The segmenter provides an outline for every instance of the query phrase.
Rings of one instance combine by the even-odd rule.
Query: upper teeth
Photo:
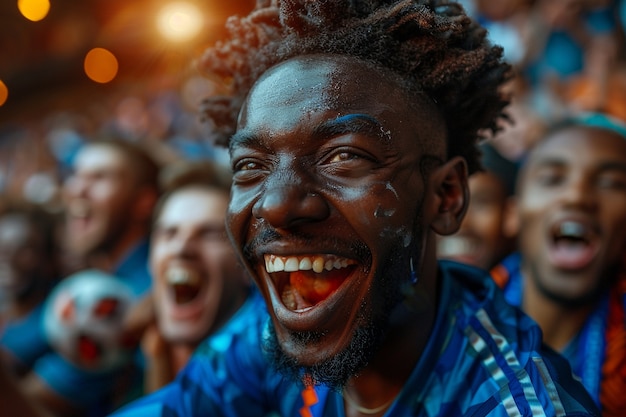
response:
[[[321,273],[325,270],[329,271],[333,269],[338,269],[346,267],[355,263],[354,261],[349,259],[336,257],[331,255],[303,256],[295,256],[285,257],[273,255],[265,255],[266,270],[268,273],[284,271],[288,272],[312,270],[317,273]]]
[[[568,221],[561,224],[559,229],[559,233],[561,236],[565,236],[580,237],[584,236],[584,227],[580,223]]]
[[[439,255],[444,256],[452,256],[461,254],[465,254],[474,250],[474,242],[470,239],[458,236],[447,236],[440,240],[437,247]]]
[[[88,205],[85,201],[81,200],[77,200],[68,205],[68,212],[71,216],[76,217],[80,217],[80,218],[88,216],[87,215],[89,210],[89,206]]]
[[[189,270],[181,268],[170,268],[166,273],[166,277],[169,284],[198,284],[200,280],[199,275]]]

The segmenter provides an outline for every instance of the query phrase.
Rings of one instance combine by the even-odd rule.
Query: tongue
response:
[[[585,267],[592,261],[595,254],[595,251],[591,245],[581,241],[575,241],[561,240],[551,249],[550,258],[552,262],[557,268],[568,269],[576,269]]]
[[[290,284],[297,292],[302,300],[309,306],[314,305],[328,298],[343,282],[348,271],[344,268],[327,272],[322,275],[311,271],[296,271],[290,273]]]

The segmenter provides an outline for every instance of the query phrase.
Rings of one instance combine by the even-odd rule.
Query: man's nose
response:
[[[77,176],[71,176],[65,183],[63,189],[65,195],[72,197],[82,197],[87,195],[87,190],[89,189],[88,185],[88,181],[84,179]]]
[[[170,253],[179,257],[186,257],[193,256],[196,250],[196,243],[197,237],[190,233],[180,231],[177,235],[171,242],[169,247]]]
[[[573,176],[561,194],[562,201],[569,206],[578,207],[587,210],[592,210],[596,208],[598,199],[596,194],[594,185],[590,181],[590,180],[581,176]]]
[[[275,172],[268,180],[260,197],[254,205],[252,210],[254,217],[266,220],[269,224],[278,229],[285,229],[306,223],[321,221],[329,216],[330,210],[328,203],[322,195],[315,191],[313,187],[302,178],[292,175],[283,175]]]

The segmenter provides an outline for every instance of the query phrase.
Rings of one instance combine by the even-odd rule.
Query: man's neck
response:
[[[134,234],[127,234],[124,238],[117,241],[110,249],[99,251],[90,255],[89,260],[89,264],[93,267],[106,271],[111,272],[115,271],[131,250],[143,240],[145,236],[144,234],[132,233]]]
[[[557,351],[563,351],[569,343],[579,332],[582,328],[594,306],[590,304],[572,308],[549,298],[538,289],[533,279],[525,279],[523,287],[522,309],[537,322],[542,330],[545,343]]]
[[[380,350],[372,359],[367,367],[360,372],[358,376],[351,379],[345,388],[344,395],[363,408],[374,409],[383,405],[390,405],[400,392],[419,361],[431,336],[431,332],[435,322],[437,307],[437,280],[433,278],[429,283],[426,279],[414,286],[411,300],[407,300],[404,306],[413,306],[410,308],[402,307],[405,311],[401,314],[402,320],[390,329]],[[348,417],[362,415],[346,401],[346,413]],[[380,415],[385,413],[381,410]],[[419,305],[419,309],[414,308]]]

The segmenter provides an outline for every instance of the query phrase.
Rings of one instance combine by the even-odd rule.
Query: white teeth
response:
[[[286,307],[292,310],[294,310],[297,308],[297,304],[293,290],[290,285],[287,285],[284,290],[282,296],[282,300]]]
[[[166,272],[166,278],[168,283],[172,285],[179,284],[198,284],[200,280],[199,276],[195,273],[186,269],[180,268],[172,268]]]
[[[559,234],[562,236],[583,237],[585,233],[584,227],[580,223],[574,222],[565,222],[560,225]]]
[[[89,206],[85,203],[82,201],[77,201],[68,205],[68,212],[71,216],[75,217],[82,218],[87,216],[89,210]]]
[[[313,262],[313,271],[317,273],[321,273],[324,269],[324,262],[323,258],[319,257],[317,257]]]
[[[274,262],[274,271],[276,272],[283,271],[284,269],[284,263],[282,259],[278,258],[276,258]]]
[[[283,269],[287,272],[291,272],[296,271],[299,269],[299,263],[296,257],[289,257],[285,263],[285,268]]]
[[[469,239],[463,237],[451,236],[447,236],[438,242],[438,254],[442,256],[453,256],[461,254],[465,254],[473,251],[474,247],[473,242]]]
[[[265,265],[267,273],[286,271],[284,272],[305,271],[312,270],[317,273],[334,269],[344,268],[355,263],[354,261],[344,258],[340,258],[330,255],[325,256],[283,257],[272,255],[265,255]]]
[[[302,259],[299,264],[299,269],[304,271],[313,269],[312,268],[312,263],[309,257]]]

